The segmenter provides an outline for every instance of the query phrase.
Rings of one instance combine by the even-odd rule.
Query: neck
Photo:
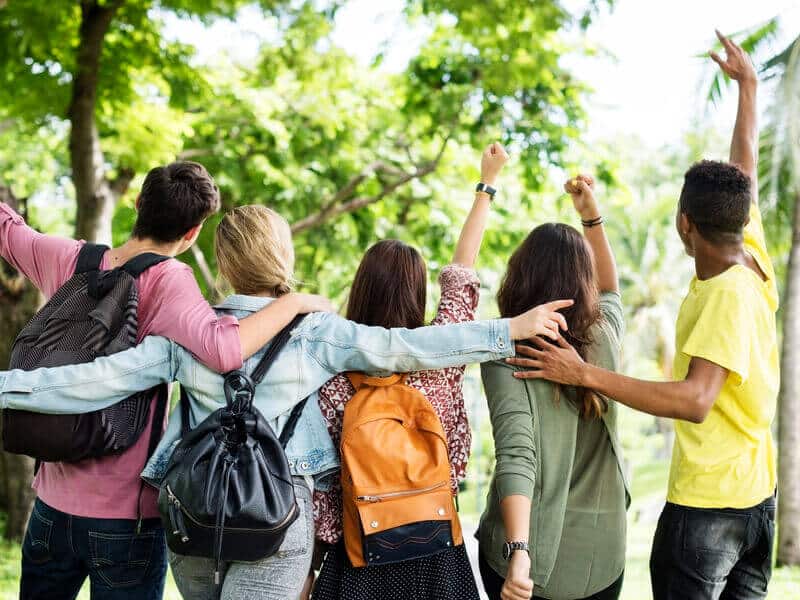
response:
[[[166,256],[174,257],[181,253],[185,248],[185,243],[183,239],[173,242],[166,243],[144,238],[134,238],[132,237],[120,246],[111,250],[111,257],[113,262],[125,262],[140,254],[150,252]]]
[[[716,276],[726,271],[733,266],[738,264],[749,266],[746,253],[741,242],[721,245],[715,245],[704,241],[695,248],[695,267],[697,278],[701,280],[706,280]]]

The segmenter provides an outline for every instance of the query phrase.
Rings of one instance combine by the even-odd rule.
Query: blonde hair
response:
[[[215,252],[220,274],[239,294],[250,295],[268,294],[277,297],[292,291],[293,283],[294,253],[289,223],[272,209],[258,205],[249,205],[235,208],[224,216],[216,229]]]

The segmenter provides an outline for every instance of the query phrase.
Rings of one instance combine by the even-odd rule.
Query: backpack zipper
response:
[[[207,529],[215,529],[214,525],[206,525],[200,522],[191,515],[181,504],[179,500],[174,494],[168,485],[165,487],[170,505],[170,511],[174,505],[180,515],[179,520],[183,523],[182,517],[185,515],[192,523],[199,527]],[[292,509],[282,521],[271,528],[246,528],[226,527],[226,529],[237,532],[246,532],[263,533],[280,529],[289,521],[294,517],[298,510],[297,503],[295,503]]]
[[[440,482],[440,483],[427,487],[386,493],[377,495],[365,495],[357,496],[355,500],[360,501],[374,503],[389,499],[425,493],[448,485],[448,482]]]

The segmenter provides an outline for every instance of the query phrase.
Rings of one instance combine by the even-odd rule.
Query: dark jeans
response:
[[[31,515],[22,548],[22,573],[20,587],[20,600],[71,600],[76,597],[87,576],[90,580],[92,600],[160,600],[163,594],[167,566],[165,536],[159,519],[147,519],[143,521],[140,533],[136,534],[136,521],[123,519],[103,519],[76,517],[56,510],[37,499]]]
[[[667,503],[660,517],[654,539],[650,562],[651,577],[654,600],[692,599],[697,600],[756,600],[766,598],[772,567],[772,552],[775,529],[775,498],[771,497],[758,505],[748,509],[707,509],[693,508]]]
[[[490,600],[500,600],[502,588],[506,580],[500,575],[488,564],[483,553],[479,551],[479,569],[484,588]],[[624,572],[613,584],[604,590],[585,598],[574,600],[617,600],[621,594],[624,576]],[[537,596],[533,596],[533,600],[547,600]]]

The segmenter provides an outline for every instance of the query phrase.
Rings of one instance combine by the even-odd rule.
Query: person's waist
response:
[[[711,510],[717,513],[721,513],[735,515],[743,515],[757,513],[765,513],[774,520],[777,506],[777,489],[773,493],[754,505],[747,507],[740,508],[723,506],[715,507],[698,507],[671,501],[666,502],[667,507],[677,510],[694,511],[706,511]]]

